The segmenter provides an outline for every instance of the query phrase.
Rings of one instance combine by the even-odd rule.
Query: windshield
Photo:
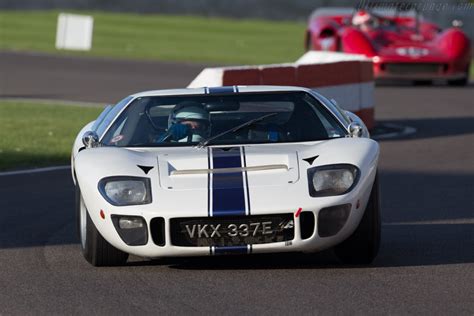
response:
[[[122,112],[109,129],[102,139],[102,144],[106,146],[131,147],[180,146],[192,146],[205,143],[211,145],[228,145],[262,143],[299,142],[324,140],[346,136],[346,131],[341,125],[318,100],[304,92],[285,92],[283,93],[245,93],[229,95],[198,95],[141,97],[136,99]]]

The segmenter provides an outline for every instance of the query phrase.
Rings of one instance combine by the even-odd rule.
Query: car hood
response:
[[[87,203],[92,200],[102,199],[97,188],[100,180],[106,177],[121,176],[147,177],[151,180],[154,205],[149,206],[150,211],[162,211],[180,215],[199,214],[206,217],[209,206],[209,194],[218,195],[221,203],[226,195],[226,190],[244,192],[245,199],[253,209],[262,212],[279,209],[283,210],[294,208],[296,200],[302,208],[308,203],[308,186],[307,169],[318,166],[334,164],[353,164],[361,170],[361,180],[376,168],[379,150],[377,142],[364,138],[343,138],[334,140],[288,144],[262,144],[228,147],[209,147],[200,149],[189,147],[161,148],[127,148],[105,147],[82,150],[75,158],[75,171],[79,185]],[[140,210],[147,210],[147,206],[140,206]]]
[[[238,147],[211,147],[199,149],[195,148],[189,148],[182,150],[168,150],[157,155],[160,184],[162,188],[177,190],[197,189],[202,187],[202,180],[207,181],[209,176],[245,172],[247,177],[252,177],[252,186],[272,186],[285,185],[299,181],[298,153],[296,148],[281,148],[281,146],[240,146]],[[223,188],[229,186],[225,181],[214,183],[214,188]]]
[[[352,163],[356,165],[361,164],[364,157],[375,146],[379,147],[375,141],[368,139],[339,138],[330,140],[300,143],[264,144],[241,145],[229,147],[218,146],[199,148],[193,147],[137,148],[103,147],[83,150],[76,156],[76,173],[83,173],[100,177],[125,175],[136,176],[144,176],[158,174],[161,188],[170,189],[191,189],[199,186],[192,182],[200,178],[207,178],[208,174],[234,172],[246,172],[259,180],[253,183],[257,186],[269,186],[292,183],[296,183],[300,180],[301,174],[309,166],[333,163]]]

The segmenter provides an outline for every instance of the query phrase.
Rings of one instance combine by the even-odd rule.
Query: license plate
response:
[[[292,240],[294,237],[294,223],[292,214],[280,214],[282,215],[262,216],[214,217],[188,218],[179,218],[171,219],[170,223],[172,244],[178,246],[232,246],[278,242]]]

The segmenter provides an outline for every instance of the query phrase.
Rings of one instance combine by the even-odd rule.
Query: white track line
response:
[[[0,172],[0,177],[3,176],[11,176],[16,175],[31,174],[49,172],[53,171],[70,169],[70,166],[65,165],[67,166],[57,166],[41,168],[31,169],[12,171]]]
[[[52,105],[75,106],[84,107],[103,108],[107,103],[106,102],[102,103],[92,102],[74,101],[70,100],[50,99],[34,98],[12,97],[0,97],[0,101],[8,102],[29,103],[35,103],[45,105]]]
[[[386,226],[399,226],[420,225],[449,225],[470,224],[474,224],[474,218],[460,218],[456,219],[447,219],[433,220],[423,221],[401,222],[384,222],[383,225]]]

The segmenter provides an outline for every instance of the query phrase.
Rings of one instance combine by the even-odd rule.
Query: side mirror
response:
[[[363,128],[361,124],[355,121],[350,123],[348,129],[351,137],[358,137],[356,138],[362,137],[363,133]]]
[[[86,148],[94,148],[99,146],[99,137],[96,132],[92,131],[89,131],[85,133],[82,138],[82,141]]]

